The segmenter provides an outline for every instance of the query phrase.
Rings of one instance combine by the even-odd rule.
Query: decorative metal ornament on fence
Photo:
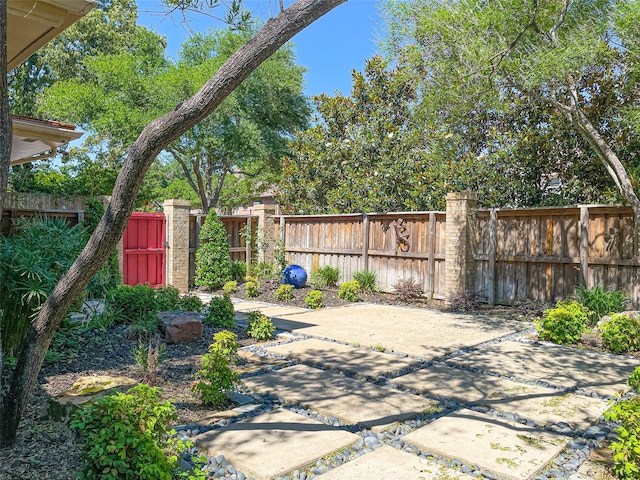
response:
[[[403,218],[399,218],[393,222],[393,225],[396,237],[396,248],[403,252],[408,252],[411,247],[409,240],[410,235],[408,231],[406,223]]]

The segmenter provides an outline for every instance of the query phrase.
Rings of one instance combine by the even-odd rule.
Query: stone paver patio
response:
[[[257,480],[285,478],[295,470],[321,480],[392,479],[469,479],[465,472],[497,479],[532,479],[563,451],[572,437],[512,422],[513,415],[544,425],[563,423],[583,431],[596,422],[608,404],[600,396],[611,395],[623,388],[626,380],[640,362],[627,357],[596,354],[543,343],[529,343],[507,340],[495,343],[485,343],[530,328],[531,324],[479,316],[450,314],[419,309],[362,304],[318,311],[288,311],[251,302],[235,304],[243,311],[260,310],[272,316],[277,328],[293,332],[286,343],[267,345],[264,350],[304,363],[281,368],[276,360],[274,370],[243,378],[244,385],[257,394],[268,393],[288,404],[301,405],[322,415],[312,420],[301,410],[276,409],[196,436],[197,444],[212,455],[224,455],[236,468]],[[418,415],[425,419],[405,435],[396,427],[384,430],[398,421]],[[327,472],[316,468],[322,458],[334,459],[349,448],[358,454],[346,455]],[[399,438],[403,441],[364,448],[371,428],[379,438]],[[367,427],[363,434],[349,433],[347,427],[335,428],[332,417],[346,424]],[[390,355],[368,349],[375,344],[405,355]],[[485,414],[469,409],[476,404],[504,414]],[[451,399],[458,400],[460,406],[437,414]],[[447,364],[436,363],[423,368],[421,360],[444,359]],[[447,358],[453,352],[471,347],[479,347]],[[550,388],[535,384],[538,380],[559,388]],[[406,394],[403,389],[420,392],[425,395]],[[568,394],[560,389],[585,389]],[[410,370],[408,374],[393,378],[398,372]],[[383,384],[386,376],[394,388]],[[340,372],[358,375],[355,379]]]

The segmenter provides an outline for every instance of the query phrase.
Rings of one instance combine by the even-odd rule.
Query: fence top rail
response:
[[[221,219],[254,219],[260,218],[258,216],[254,215],[219,215],[217,216]],[[190,213],[190,217],[195,217],[199,218],[208,216],[206,215],[208,214],[200,213]]]
[[[407,211],[408,212],[385,212],[363,213],[339,214],[320,214],[298,215],[277,215],[273,218],[282,218],[294,220],[300,219],[301,220],[311,218],[362,218],[363,216],[372,217],[396,216],[400,215],[408,217],[413,216],[424,216],[433,213],[437,215],[445,215],[446,211],[415,211],[411,212]]]
[[[592,204],[588,205],[568,206],[544,207],[532,207],[517,209],[474,209],[473,212],[480,217],[488,217],[493,210],[499,215],[510,216],[537,214],[561,215],[572,214],[579,214],[581,208],[587,208],[590,212],[599,213],[613,213],[632,214],[631,207],[620,205],[611,205]]]

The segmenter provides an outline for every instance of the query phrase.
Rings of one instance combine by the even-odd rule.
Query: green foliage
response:
[[[473,311],[478,309],[480,305],[480,300],[481,292],[467,291],[463,291],[450,294],[447,300],[449,311]]]
[[[275,240],[274,249],[274,267],[276,276],[281,276],[288,263],[286,256],[285,243],[283,238],[279,237]]]
[[[602,339],[604,347],[614,353],[624,353],[640,351],[640,318],[636,316],[630,317],[626,315],[614,314],[611,319],[603,324],[601,328],[602,332]]]
[[[238,282],[234,280],[226,282],[223,286],[223,292],[227,294],[230,294],[238,292],[237,291],[238,286]]]
[[[259,291],[260,285],[258,282],[254,281],[247,281],[245,284],[245,293],[248,298],[253,298],[258,296],[259,295]]]
[[[215,290],[219,289],[224,283],[232,279],[231,262],[228,239],[228,235],[221,220],[214,211],[210,211],[200,232],[200,246],[196,252],[196,272],[195,283],[201,286],[205,286]]]
[[[287,301],[293,299],[293,295],[294,285],[280,285],[274,293],[275,298],[280,301]]]
[[[62,218],[39,218],[33,219],[19,218],[15,220],[13,236],[0,237],[0,332],[2,340],[2,350],[8,355],[18,356],[22,342],[34,318],[57,282],[68,269],[84,246],[86,239],[85,233],[81,226],[70,227]]]
[[[242,261],[232,261],[231,266],[231,277],[234,281],[239,282],[243,281],[247,273],[247,266],[246,262]]]
[[[640,392],[640,367],[637,367],[634,371],[630,378],[628,379],[627,384],[631,387],[637,392]]]
[[[624,401],[618,403],[605,412],[605,419],[613,421],[619,422],[620,426],[616,429],[617,440],[611,443],[610,447],[613,453],[614,464],[612,469],[617,478],[624,480],[640,479],[640,439],[638,435],[640,431],[640,397],[636,396]]]
[[[422,289],[422,285],[417,281],[412,278],[408,278],[404,279],[400,279],[393,287],[397,296],[398,300],[403,301],[409,301],[413,299],[417,298],[423,293]]]
[[[386,352],[386,347],[380,344],[377,344],[373,346],[372,345],[371,349],[378,352],[382,353]]]
[[[304,300],[305,305],[309,308],[314,309],[318,309],[323,307],[323,296],[322,291],[318,290],[311,290],[307,295]]]
[[[595,325],[603,316],[623,311],[627,300],[625,294],[619,290],[611,291],[605,291],[602,287],[598,286],[588,290],[586,287],[578,286],[576,289],[576,295],[579,302],[589,309],[590,324]]]
[[[231,328],[235,327],[235,316],[233,304],[228,293],[224,293],[223,297],[213,297],[210,302],[208,310],[205,317],[205,322],[211,325],[224,328]]]
[[[192,385],[191,389],[192,393],[204,403],[217,408],[223,407],[228,402],[225,392],[231,391],[239,381],[239,377],[237,373],[232,370],[231,366],[235,359],[238,346],[235,335],[231,332],[219,332],[214,338],[214,343],[210,345],[208,353],[203,356],[201,368],[195,373],[196,378],[200,380]]]
[[[203,307],[202,303],[196,296],[187,296],[181,297],[178,290],[171,286],[154,289],[148,285],[139,284],[135,286],[122,285],[110,291],[106,300],[106,308],[111,311],[118,322],[131,323],[137,323],[151,315],[160,311],[171,311],[180,310],[200,312]]]
[[[178,458],[175,452],[165,456],[165,452],[176,451],[181,445],[167,437],[169,423],[176,418],[175,409],[169,402],[160,402],[159,390],[140,383],[125,394],[118,393],[97,399],[79,411],[71,423],[71,428],[78,430],[82,435],[84,442],[82,450],[83,464],[82,478],[89,479],[119,480],[125,478],[134,478],[142,480],[172,480],[172,473],[177,473]]]
[[[340,272],[338,267],[333,267],[329,265],[325,265],[327,266],[317,268],[312,271],[311,278],[311,283],[318,288],[334,287],[338,284]]]
[[[375,271],[367,270],[361,270],[353,274],[353,279],[358,282],[360,287],[360,291],[367,293],[375,293],[377,290],[377,276]]]
[[[588,326],[587,309],[579,303],[574,301],[557,302],[555,309],[546,310],[543,315],[542,319],[535,322],[539,337],[543,340],[549,341],[560,344],[573,344],[577,343],[581,336],[586,330]]]
[[[351,280],[341,284],[338,291],[338,297],[346,301],[353,302],[357,302],[361,300],[356,293],[360,290],[360,286],[357,280]]]
[[[128,327],[127,334],[127,338],[141,342],[145,342],[158,334],[158,320],[156,312],[148,312],[148,313],[138,318]]]
[[[259,262],[253,266],[253,273],[255,277],[259,280],[271,280],[275,278],[276,274],[274,264],[270,262]]]
[[[63,321],[54,335],[51,343],[45,355],[44,363],[52,363],[66,361],[71,361],[75,359],[86,342],[83,335],[87,328],[82,325],[67,318]]]
[[[258,311],[251,311],[247,313],[248,321],[247,334],[251,337],[259,341],[264,341],[271,340],[276,329],[271,320],[264,314]]]

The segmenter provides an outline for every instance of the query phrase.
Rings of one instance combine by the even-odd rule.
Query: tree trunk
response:
[[[221,192],[227,173],[228,173],[226,169],[222,169],[218,177],[215,190],[211,199],[210,208],[216,208]]]
[[[0,415],[3,421],[0,427],[0,447],[11,445],[15,442],[18,425],[25,410],[47,349],[55,332],[75,298],[81,293],[121,238],[134,207],[135,198],[146,172],[160,151],[208,115],[246,78],[265,60],[297,33],[317,19],[346,0],[300,0],[276,17],[269,20],[251,40],[232,55],[198,93],[164,116],[151,122],[143,131],[131,148],[116,181],[111,199],[103,216],[84,249],[69,270],[56,285],[34,321],[24,344]]]

